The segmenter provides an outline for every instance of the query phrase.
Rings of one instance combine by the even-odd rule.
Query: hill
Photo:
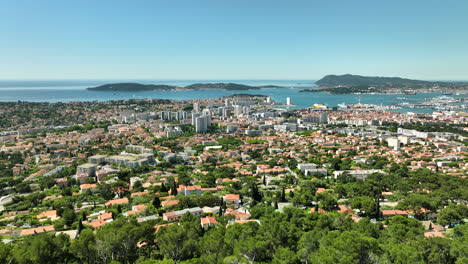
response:
[[[232,83],[197,83],[195,84],[189,85],[184,88],[189,89],[199,89],[197,90],[204,89],[215,89],[234,90],[245,90],[260,89],[260,87],[244,85],[240,84]]]
[[[95,91],[148,91],[167,90],[171,90],[177,88],[176,86],[164,85],[145,84],[133,83],[115,83],[113,84],[107,84],[95,87],[86,88],[88,89],[86,90]]]
[[[94,91],[129,91],[133,92],[142,91],[152,91],[169,90],[173,90],[179,88],[189,89],[196,90],[213,89],[234,90],[256,90],[264,88],[282,88],[278,86],[269,85],[265,86],[252,86],[240,84],[232,83],[197,83],[182,87],[167,85],[142,84],[136,83],[115,83],[113,84],[107,84],[95,87],[86,88],[87,90]]]
[[[397,77],[371,77],[356,75],[346,74],[344,75],[328,75],[316,82],[317,85],[322,86],[358,86],[362,85],[381,86],[389,86],[422,85],[434,84],[436,83],[425,81],[408,79]]]

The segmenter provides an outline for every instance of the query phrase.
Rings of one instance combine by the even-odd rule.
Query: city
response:
[[[420,246],[409,243],[437,243],[433,250],[447,250],[445,258],[457,259],[466,247],[461,234],[466,233],[467,195],[468,112],[399,113],[362,107],[325,109],[318,107],[288,110],[267,96],[236,95],[224,98],[182,101],[149,99],[106,102],[43,104],[21,102],[0,104],[1,111],[16,127],[1,132],[1,222],[2,250],[21,264],[22,249],[37,253],[23,257],[30,260],[46,256],[35,248],[40,238],[42,247],[53,247],[59,240],[67,246],[55,256],[58,263],[66,257],[84,263],[106,263],[110,261],[148,263],[143,259],[167,259],[177,262],[196,258],[203,262],[219,263],[223,259],[252,262],[287,259],[287,263],[306,262],[313,259],[334,262],[343,260],[339,255],[331,256],[315,243],[329,243],[330,250],[349,252],[366,263],[376,257],[396,264],[402,256],[428,260],[430,255],[409,253]],[[54,123],[55,117],[40,114],[43,107],[55,109],[62,123]],[[391,249],[395,243],[406,245],[400,249]],[[349,248],[338,243],[353,244],[360,248]],[[30,114],[17,111],[19,105]]]
[[[167,1],[90,0],[70,1],[48,0],[1,0],[0,11],[0,264],[468,264],[468,1],[412,0],[360,1],[190,0]]]

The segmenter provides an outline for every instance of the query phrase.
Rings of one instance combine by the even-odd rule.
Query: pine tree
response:
[[[153,200],[152,205],[153,203],[154,208],[158,209],[159,208],[161,207],[161,202],[159,197],[157,195]]]
[[[168,192],[168,191],[164,183],[161,184],[160,192]]]
[[[78,225],[77,231],[79,235],[84,228],[83,224],[81,220],[79,220]]]
[[[285,191],[285,187],[283,187],[282,190],[281,196],[281,200],[282,202],[286,202]]]

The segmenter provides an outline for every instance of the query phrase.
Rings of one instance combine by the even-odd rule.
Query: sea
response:
[[[286,103],[286,98],[289,97],[293,106],[289,106],[290,109],[311,107],[315,104],[322,104],[332,107],[342,103],[353,104],[360,102],[364,104],[388,105],[397,105],[403,102],[414,104],[436,97],[442,96],[442,93],[418,93],[414,95],[390,94],[331,94],[319,92],[300,92],[300,90],[316,87],[315,80],[190,80],[153,80],[138,80],[20,80],[0,80],[0,102],[13,102],[18,101],[41,102],[99,101],[154,98],[163,99],[189,100],[211,98],[218,98],[240,93],[247,94],[255,94],[269,96],[279,103]],[[90,91],[85,88],[111,83],[118,83],[121,82],[134,82],[146,84],[166,84],[180,87],[196,83],[235,83],[256,86],[274,85],[287,88],[265,88],[258,90],[245,90],[241,91],[227,90],[193,90],[159,91],[124,92],[102,91]],[[429,108],[403,108],[392,111],[407,112],[418,112],[429,113],[436,110]],[[462,97],[467,95],[451,95],[451,97]]]

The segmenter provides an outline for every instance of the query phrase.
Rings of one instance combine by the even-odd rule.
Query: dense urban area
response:
[[[460,111],[437,111],[429,114],[393,112],[362,104],[329,108],[320,105],[305,109],[290,109],[278,104],[271,97],[251,95],[235,95],[223,98],[183,101],[154,99],[95,102],[47,103],[18,102],[0,103],[0,263],[233,263],[468,263],[468,113]]]

